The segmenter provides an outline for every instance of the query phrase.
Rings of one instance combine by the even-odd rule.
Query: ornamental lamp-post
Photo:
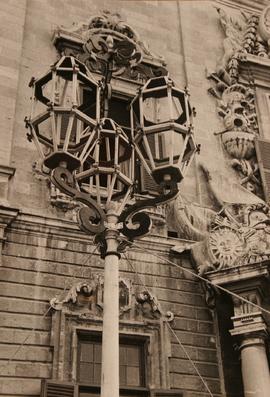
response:
[[[103,316],[101,397],[119,397],[119,260],[125,243],[148,233],[152,222],[143,209],[162,204],[174,198],[178,193],[177,183],[183,179],[184,173],[191,161],[196,150],[191,127],[190,112],[187,92],[176,89],[172,81],[167,77],[152,78],[147,82],[133,101],[131,107],[131,132],[130,136],[105,113],[100,119],[100,109],[106,108],[109,104],[110,83],[111,73],[99,82],[95,81],[85,65],[72,56],[64,56],[44,76],[31,82],[33,90],[31,117],[25,121],[30,131],[27,138],[34,141],[44,166],[49,170],[52,183],[63,192],[82,204],[78,212],[78,222],[81,229],[86,233],[95,237],[94,242],[99,244],[101,257],[105,259],[104,268],[104,308]],[[135,166],[137,157],[141,160],[142,164],[150,175],[161,188],[162,193],[155,197],[135,200],[136,187]],[[113,52],[107,61],[112,62]]]

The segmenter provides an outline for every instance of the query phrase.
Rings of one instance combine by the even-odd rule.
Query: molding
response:
[[[10,177],[14,176],[16,169],[16,168],[4,165],[1,165],[0,163],[0,174],[3,175],[7,175],[10,179]]]
[[[233,336],[239,336],[252,337],[252,333],[257,335],[259,333],[266,336],[267,334],[267,326],[260,312],[256,312],[254,313],[249,313],[241,316],[237,316],[231,317],[232,321],[233,321],[234,329],[230,330],[230,334]]]
[[[92,238],[80,230],[76,221],[72,221],[64,218],[59,218],[41,215],[40,213],[32,213],[21,210],[12,224],[11,232],[36,236],[45,236],[49,234],[53,234],[55,240],[59,240],[72,241],[92,246]],[[177,248],[183,247],[183,251],[189,246],[191,242],[187,240],[171,238],[154,235],[149,235],[139,240],[141,241],[139,243],[142,249],[145,245],[146,249],[151,243],[151,250],[159,254],[160,253],[164,254],[169,253],[171,249],[177,242]],[[132,251],[136,251],[136,247],[134,247]]]
[[[7,226],[10,225],[11,222],[16,219],[19,213],[19,209],[13,208],[8,206],[0,205],[0,222],[5,225]]]
[[[270,87],[270,59],[250,54],[246,54],[245,59],[242,60],[240,64],[240,78],[244,81],[250,80],[251,74],[255,85],[257,86]]]
[[[246,11],[253,13],[261,13],[262,10],[269,4],[269,0],[216,0],[216,4],[220,4],[225,6],[239,10],[239,8]]]
[[[67,312],[66,310],[52,312],[51,345],[53,349],[53,360],[52,377],[59,380],[72,378],[73,382],[77,380],[77,350],[80,334],[91,333],[102,333],[102,318],[94,316],[90,317],[79,316],[78,313]],[[162,388],[166,389],[170,387],[169,364],[169,359],[171,356],[171,350],[170,333],[166,325],[166,321],[154,320],[138,321],[134,318],[130,318],[125,320],[120,319],[119,323],[120,327],[119,331],[122,336],[127,335],[134,338],[141,337],[148,341],[147,367],[149,371],[150,384],[157,388]],[[152,358],[149,362],[150,356]]]
[[[237,284],[256,278],[263,278],[265,279],[269,277],[269,262],[265,262],[263,263],[259,262],[259,263],[248,264],[244,266],[238,266],[210,272],[207,273],[207,278],[213,283],[217,285],[226,285],[228,288],[228,285]]]

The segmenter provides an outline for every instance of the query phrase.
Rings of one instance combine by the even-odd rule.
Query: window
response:
[[[96,335],[97,336],[91,336],[91,339],[84,338],[79,341],[79,351],[78,374],[78,381],[83,382],[90,383],[94,385],[100,385],[101,371],[101,342],[100,338]]]
[[[145,397],[150,394],[147,388],[146,359],[146,349],[147,339],[138,337],[120,336],[119,361],[120,391],[120,397],[135,396]],[[94,397],[100,395],[101,365],[101,335],[98,333],[84,333],[79,335],[78,352],[78,360],[77,375],[79,386],[79,397]]]

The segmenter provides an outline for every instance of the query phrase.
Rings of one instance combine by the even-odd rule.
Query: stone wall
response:
[[[1,271],[1,369],[0,396],[38,396],[40,392],[40,379],[51,377],[53,352],[50,341],[51,329],[51,312],[44,316],[49,307],[48,303],[51,298],[62,295],[63,291],[78,281],[87,280],[91,273],[103,272],[103,262],[96,253],[88,260],[94,247],[82,233],[71,223],[57,221],[53,219],[24,214],[19,217],[7,234]],[[204,300],[204,294],[196,278],[156,258],[148,252],[154,253],[168,260],[170,248],[176,243],[173,239],[154,237],[146,238],[140,243],[146,254],[143,254],[134,248],[126,254],[147,287],[158,299],[164,311],[173,311],[175,317],[173,327],[181,341],[196,364],[213,392],[219,395],[220,383],[217,359],[216,340],[212,318]],[[177,342],[172,337],[172,355],[170,359],[170,387],[188,391],[186,396],[204,396],[203,386]],[[135,286],[139,283],[137,275],[133,272],[125,258],[122,258],[120,266],[121,275],[125,278],[133,280]],[[171,260],[191,270],[190,260],[170,257]],[[24,346],[13,356],[19,346],[25,340]]]

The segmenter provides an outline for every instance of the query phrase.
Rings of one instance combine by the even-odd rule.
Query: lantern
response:
[[[127,198],[133,185],[134,175],[134,153],[133,146],[128,137],[119,125],[109,118],[102,118],[96,129],[95,137],[92,144],[88,146],[88,150],[84,150],[84,156],[82,159],[83,165],[81,171],[76,172],[75,177],[80,186],[92,196],[96,198],[97,202],[100,204],[105,202],[108,203],[112,200],[123,198],[123,196]]]
[[[173,81],[167,76],[149,79],[146,84],[140,89],[139,93],[132,102],[131,107],[131,125],[133,133],[136,152],[146,170],[159,185],[168,185],[179,182],[183,179],[184,174],[196,151],[196,146],[193,138],[191,122],[191,109],[188,100],[188,95],[186,91],[180,90],[175,87]]]
[[[70,171],[78,168],[81,164],[79,157],[90,137],[94,138],[93,130],[99,119],[99,89],[97,84],[85,65],[71,56],[63,56],[44,76],[32,82],[33,91],[31,116],[28,124],[31,129],[31,134],[30,139],[33,139],[46,167],[53,169],[63,162]]]

